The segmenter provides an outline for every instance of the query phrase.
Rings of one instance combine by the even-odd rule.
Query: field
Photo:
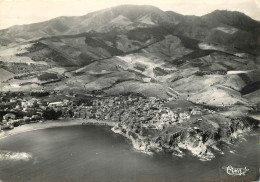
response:
[[[0,78],[0,82],[6,81],[7,80],[13,77],[14,75],[14,74],[4,69],[0,68],[1,77]]]

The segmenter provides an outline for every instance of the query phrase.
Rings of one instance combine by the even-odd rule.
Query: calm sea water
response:
[[[28,132],[8,137],[0,141],[0,181],[30,181],[35,182],[39,181],[43,182],[48,181],[96,181],[94,182],[103,181],[139,181],[141,182],[150,181],[230,181],[239,180],[252,181],[259,178],[258,174],[260,161],[259,129],[244,138],[246,139],[232,147],[228,146],[224,147],[225,155],[218,154],[212,161],[207,162],[203,162],[190,155],[180,158],[165,154],[159,154],[152,156],[146,155],[133,150],[128,140],[121,136],[112,132],[109,127],[103,126],[89,126],[77,126],[54,128]],[[249,170],[245,176],[229,176],[223,168],[229,165],[236,167],[247,167]]]

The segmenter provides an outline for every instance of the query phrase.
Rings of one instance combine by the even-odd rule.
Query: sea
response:
[[[201,161],[196,157],[192,156],[188,151],[184,151],[186,155],[182,158],[165,153],[160,153],[152,155],[148,155],[134,150],[129,140],[121,135],[113,133],[110,127],[104,126],[87,125],[85,126],[73,126],[52,128],[22,133],[4,138],[0,140],[0,181],[3,182],[61,182],[118,182],[153,182],[190,181],[194,182],[199,181],[259,181],[260,153],[260,130],[256,129],[248,134],[242,137],[241,141],[233,145],[225,145],[221,146],[225,154],[216,152],[216,157],[210,161]]]

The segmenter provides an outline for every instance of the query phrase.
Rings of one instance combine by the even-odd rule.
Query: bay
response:
[[[152,156],[138,152],[133,149],[129,140],[120,135],[113,133],[109,126],[101,126],[89,125],[87,126],[75,126],[51,128],[23,133],[11,136],[0,140],[0,181],[31,181],[35,182],[40,181],[112,181],[138,181],[142,182],[149,181],[220,181],[231,180],[240,181],[255,180],[259,178],[258,172],[260,161],[259,129],[257,129],[247,136],[240,142],[234,146],[223,145],[224,155],[216,153],[216,158],[210,161],[201,161],[191,155],[186,151],[187,155],[182,158],[177,157],[167,154],[156,154]],[[229,165],[236,167],[247,167],[249,170],[245,176],[229,176],[224,168]]]

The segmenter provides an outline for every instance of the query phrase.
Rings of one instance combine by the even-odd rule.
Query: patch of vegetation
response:
[[[173,82],[174,82],[183,78],[185,77],[182,76],[178,76],[172,80],[170,81]]]
[[[85,53],[80,53],[79,58],[79,64],[83,66],[89,65],[89,64],[93,63],[95,59]]]
[[[83,72],[80,71],[78,72],[73,72],[73,76],[79,76],[85,74],[85,72],[81,71]]]
[[[181,43],[187,48],[191,49],[198,50],[200,49],[198,45],[200,42],[199,40],[194,39],[187,37],[179,35],[177,36],[181,39]]]
[[[187,61],[181,58],[178,58],[173,60],[172,59],[171,63],[176,66],[179,66],[185,63]]]
[[[47,91],[42,91],[36,92],[38,91],[33,91],[29,94],[34,97],[44,97],[49,95],[50,93]]]
[[[146,66],[141,64],[136,63],[134,67],[135,68],[138,70],[143,71],[146,69]]]
[[[90,92],[92,93],[90,94],[97,95],[104,95],[106,93],[102,90],[94,90]]]
[[[1,123],[4,115],[9,113],[14,114],[17,118],[21,118],[26,115],[22,112],[21,111],[17,112],[19,111],[2,111],[4,110],[0,111],[0,121]]]
[[[27,52],[20,54],[16,55],[19,56],[26,56],[30,57],[33,61],[44,61],[53,63],[53,62],[57,64],[57,65],[66,66],[75,66],[75,64],[67,58],[65,58],[70,56],[66,55],[65,56],[57,50],[53,49],[55,48],[50,48],[49,46],[45,44],[40,42],[37,42],[32,45],[32,46],[27,48]]]
[[[133,42],[131,43],[135,46],[137,46],[141,47],[142,45],[138,42]]]
[[[241,94],[244,95],[245,95],[260,89],[260,81],[256,81],[258,82],[255,82],[246,86],[245,87],[241,89]]]
[[[185,111],[189,109],[187,108],[194,107],[195,103],[194,105],[192,102],[185,100],[175,100],[177,101],[173,101],[165,102],[165,107],[168,107],[175,110],[179,112],[181,111]]]
[[[48,47],[48,46],[40,42],[37,42],[35,43],[31,46],[27,48],[26,47],[27,52],[19,54],[16,54],[16,56],[25,56],[29,54],[27,53],[30,53],[38,51]]]
[[[47,109],[43,111],[42,115],[45,120],[57,120],[60,116],[61,118],[62,112],[63,111],[58,110],[60,111],[57,111],[51,108],[47,108]]]
[[[153,28],[137,28],[129,31],[127,34],[128,39],[132,40],[136,40],[141,42],[145,42],[150,39],[153,38],[160,40],[164,38],[164,34],[165,35],[169,34],[168,31],[160,27],[157,27]]]
[[[53,79],[58,79],[58,78],[57,74],[53,73],[45,72],[43,73],[37,77],[40,81],[52,80]]]
[[[148,98],[146,96],[140,93],[132,92],[126,92],[122,93],[119,95],[129,97],[130,95],[132,98],[136,98],[141,97],[145,99],[146,98]],[[114,95],[117,96],[118,96],[118,95]]]
[[[199,50],[196,50],[188,54],[183,56],[183,58],[187,59],[188,60],[194,59],[210,55],[212,53],[217,51],[211,50],[203,50],[197,49]]]
[[[80,105],[83,104],[87,106],[93,106],[93,98],[95,97],[89,97],[83,94],[77,94],[75,98],[73,98],[73,103],[74,101],[76,105]]]
[[[211,75],[226,75],[227,73],[227,71],[223,70],[216,70],[214,71],[197,71],[194,75],[198,76]]]
[[[234,70],[234,68],[232,66],[228,65],[223,62],[218,62],[218,64],[224,67],[228,70]]]
[[[210,105],[206,105],[206,103],[200,104],[195,103],[197,104],[195,104],[194,102],[194,104],[203,108],[203,109],[207,109],[212,110],[217,112],[224,111],[228,111],[229,108],[227,107],[223,107]]]
[[[157,67],[153,69],[153,73],[154,72],[156,76],[163,76],[169,74],[169,72],[159,67]]]
[[[253,83],[249,76],[246,74],[245,74],[241,73],[243,74],[238,74],[241,79],[248,85]]]
[[[117,46],[116,42],[118,39],[118,33],[116,29],[111,30],[110,32],[102,33],[98,33],[96,32],[92,33],[95,37],[99,37],[100,40],[104,40],[110,42],[112,42],[114,47],[115,47]]]
[[[31,74],[32,76],[31,72],[38,71],[40,71],[45,70],[49,68],[49,66],[40,64],[34,64],[18,63],[6,62],[1,64],[2,68],[12,73],[17,74],[26,73],[26,76]],[[16,78],[19,78],[17,79],[24,77],[22,76],[16,76]]]
[[[99,40],[99,39],[94,37],[86,36],[85,39],[85,43],[90,46],[95,47],[102,48],[108,51],[111,55],[112,56],[114,56],[122,54],[123,52],[115,47],[108,46],[104,41]]]
[[[258,127],[259,123],[259,121],[251,117],[249,117],[247,116],[245,120],[249,126]]]

